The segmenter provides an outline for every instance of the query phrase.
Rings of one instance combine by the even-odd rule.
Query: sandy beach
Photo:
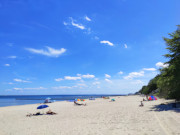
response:
[[[139,107],[140,102],[144,98],[140,96],[122,96],[120,97],[114,97],[116,101],[114,102],[110,102],[110,99],[103,99],[89,100],[85,101],[87,104],[87,106],[74,106],[74,103],[65,101],[61,102],[50,103],[48,108],[41,110],[40,111],[44,113],[50,109],[58,114],[54,115],[42,115],[38,116],[26,117],[27,113],[35,113],[40,110],[35,109],[41,104],[25,105],[21,106],[1,107],[0,110],[0,135],[155,135],[180,135],[180,112],[179,108],[173,109],[165,105],[160,105],[161,103],[165,103],[170,102],[169,100],[159,99],[156,101],[147,101],[143,102],[145,107]]]

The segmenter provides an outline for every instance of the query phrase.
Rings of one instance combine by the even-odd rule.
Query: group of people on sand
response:
[[[140,104],[139,107],[143,107],[144,106],[143,101],[149,101],[148,96],[146,95],[146,99],[143,98],[143,101],[140,101]],[[146,100],[147,99],[147,100]]]
[[[40,113],[41,112],[36,112],[38,113],[32,114],[30,113],[25,116],[28,117],[41,115],[45,115]],[[58,114],[54,112],[49,109],[46,113],[46,115],[53,115]]]

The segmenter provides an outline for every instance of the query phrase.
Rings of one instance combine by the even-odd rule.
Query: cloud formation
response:
[[[111,78],[111,76],[107,74],[105,74],[106,79],[107,78]]]
[[[24,88],[24,90],[41,90],[46,89],[48,88],[40,87],[36,87],[34,88]]]
[[[143,70],[148,71],[156,71],[156,69],[154,68],[143,68]]]
[[[124,79],[129,80],[133,80],[131,79],[139,77],[144,76],[144,71],[139,71],[141,72],[133,72],[129,73],[129,75],[124,77]]]
[[[114,44],[112,42],[105,40],[101,41],[100,42],[100,43],[105,44],[110,46],[114,46]]]
[[[67,51],[65,50],[67,49],[62,48],[60,49],[56,49],[46,46],[47,50],[39,49],[29,48],[25,48],[26,50],[32,53],[39,54],[51,57],[58,57]]]
[[[136,80],[130,83],[134,84],[143,84],[144,82],[140,80]]]
[[[13,88],[13,90],[18,90],[16,91],[24,90],[21,88]]]
[[[95,76],[96,75],[85,74],[87,75],[83,75],[77,74],[79,75],[83,78],[94,78]]]
[[[85,29],[85,26],[81,25],[82,24],[74,23],[72,20],[71,24],[76,27],[83,30]]]
[[[126,48],[128,48],[127,44],[124,44],[124,48],[128,49]]]
[[[77,77],[65,76],[64,79],[67,80],[80,80],[81,78],[82,77]]]
[[[4,66],[8,66],[7,67],[11,65],[9,64],[4,64]]]
[[[170,65],[169,64],[161,63],[163,62],[159,62],[155,64],[157,65],[156,66],[159,68],[166,68]]]
[[[97,81],[92,83],[94,85],[99,85],[101,83]]]
[[[58,79],[55,79],[55,81],[62,81],[64,79],[60,78],[56,78]]]
[[[67,86],[61,86],[57,87],[51,87],[54,89],[71,89],[73,87]]]
[[[31,81],[28,81],[20,79],[14,78],[16,79],[12,79],[16,82],[27,83],[31,83]]]
[[[112,83],[112,81],[106,78],[105,81],[109,83]]]
[[[76,23],[74,22],[75,20],[71,17],[70,16],[71,21],[71,25],[82,30],[86,29],[84,28],[86,27],[81,24]],[[66,24],[67,24],[67,23],[66,22]],[[65,24],[64,23],[64,25],[65,25]]]
[[[69,24],[67,22],[63,22],[63,23],[65,26]]]
[[[83,82],[82,78],[91,79],[91,78],[95,78],[95,75],[87,74],[83,75],[79,74],[76,75],[78,76],[64,76],[64,79],[60,78],[54,79],[56,81],[69,80],[81,80]]]
[[[16,56],[8,56],[8,58],[14,59],[18,57]]]
[[[40,87],[36,87],[38,88],[13,88],[13,90],[21,91],[24,90],[43,90],[48,88]]]
[[[121,71],[117,73],[120,74],[120,75],[124,73]]]
[[[90,21],[92,20],[87,16],[85,16],[85,20]]]

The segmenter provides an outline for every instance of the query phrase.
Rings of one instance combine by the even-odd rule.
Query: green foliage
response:
[[[169,59],[169,61],[167,62],[169,65],[169,67],[161,70],[161,74],[158,80],[158,87],[160,91],[160,95],[161,94],[165,96],[163,97],[170,98],[180,99],[180,26],[178,26],[178,28],[174,33],[170,34],[170,38],[164,38],[165,42],[166,40],[167,48],[165,49],[168,49],[169,53],[164,55],[165,57]]]
[[[149,81],[149,82],[147,86],[143,86],[141,90],[139,92],[143,94],[147,95],[156,90],[157,90],[158,86],[157,88],[157,81],[159,76],[156,76],[156,77]]]
[[[147,86],[143,86],[141,90],[138,92],[141,92],[143,94],[149,94],[155,90],[158,89],[159,91],[158,90],[159,95],[164,96],[162,97],[169,98],[180,99],[180,25],[178,25],[178,28],[174,33],[170,34],[170,38],[164,38],[165,42],[166,40],[167,48],[166,48],[169,52],[169,53],[164,55],[165,57],[169,59],[169,61],[165,63],[169,64],[169,67],[161,69],[160,70],[160,74],[151,80],[150,81]]]

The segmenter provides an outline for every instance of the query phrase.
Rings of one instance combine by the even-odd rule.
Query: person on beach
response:
[[[81,103],[83,104],[78,103],[75,101],[74,100],[74,105],[82,105],[86,106],[86,102],[85,104]]]
[[[141,101],[139,106],[142,107],[144,106],[143,102]]]
[[[57,114],[58,113],[53,112],[49,109],[50,110],[45,113],[51,115]]]

